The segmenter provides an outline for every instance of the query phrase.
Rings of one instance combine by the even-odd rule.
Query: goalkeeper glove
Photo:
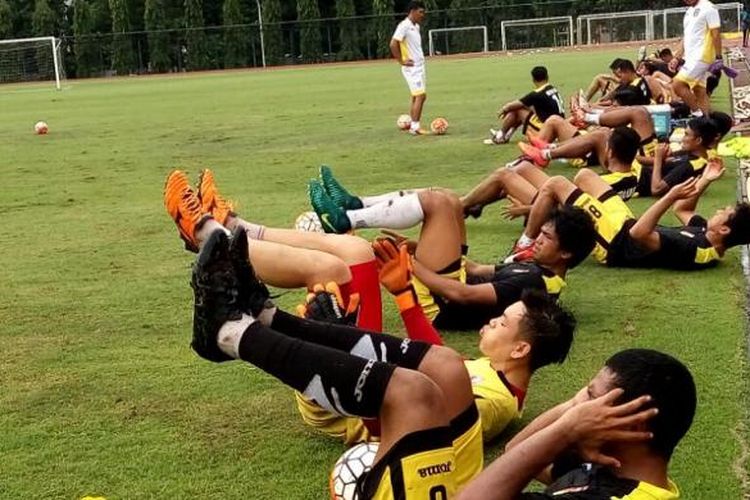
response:
[[[317,284],[313,287],[313,291],[307,294],[304,304],[298,305],[296,309],[299,316],[309,319],[324,322],[348,325],[355,325],[357,320],[359,309],[360,295],[356,293],[350,295],[348,304],[345,304],[339,288],[337,284],[333,282],[329,282],[325,287],[321,284]]]

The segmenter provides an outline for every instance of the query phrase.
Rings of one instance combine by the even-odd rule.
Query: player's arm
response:
[[[495,270],[495,266],[487,264],[480,264],[470,260],[466,258],[466,270],[467,274],[474,276],[481,277],[488,277],[494,274]]]
[[[497,303],[497,299],[494,286],[488,283],[472,285],[466,284],[454,279],[447,278],[436,273],[425,266],[415,259],[413,262],[414,267],[413,269],[414,275],[421,280],[430,291],[445,298],[450,301],[462,304],[485,304],[489,305]]]
[[[521,109],[525,109],[528,107],[520,100],[516,100],[507,103],[502,106],[498,113],[500,115],[504,115],[517,110]]]
[[[673,205],[673,211],[676,217],[680,220],[683,225],[687,225],[692,218],[696,215],[696,209],[699,198],[712,182],[716,180],[722,176],[725,170],[721,158],[710,160],[702,175],[696,183],[697,194],[691,197],[679,200]]]
[[[719,26],[713,27],[709,26],[709,35],[711,36],[714,48],[715,48],[715,59],[722,59],[722,43],[720,25]],[[717,16],[718,19],[718,13]]]
[[[658,233],[655,229],[660,219],[675,202],[679,200],[688,198],[697,194],[696,184],[698,180],[697,178],[692,178],[675,186],[661,198],[652,205],[646,211],[629,230],[629,235],[642,246],[646,249],[652,251],[658,250],[660,245],[660,237]]]
[[[396,240],[389,238],[378,238],[372,244],[378,265],[379,281],[394,297],[409,338],[426,342],[436,345],[443,345],[442,339],[438,332],[427,318],[418,300],[411,282],[410,258],[407,244],[396,245]]]
[[[653,167],[651,181],[651,192],[653,196],[660,196],[669,189],[669,185],[664,181],[662,174],[664,164],[668,151],[668,144],[659,144],[656,149],[653,161]]]
[[[402,41],[395,38],[392,38],[389,45],[391,54],[395,60],[396,60],[402,65],[411,65],[412,61],[408,59],[402,59],[402,56],[400,48],[400,42]]]
[[[614,407],[615,401],[622,396],[622,389],[615,389],[600,397],[577,405],[564,412],[562,416],[498,458],[491,464],[458,495],[459,500],[487,499],[498,500],[514,500],[535,476],[565,451],[574,446],[579,450],[586,461],[617,467],[620,463],[615,459],[602,453],[600,449],[606,442],[627,441],[643,441],[651,438],[650,432],[632,430],[656,415],[654,408],[642,410],[642,406],[651,400],[647,395]]]

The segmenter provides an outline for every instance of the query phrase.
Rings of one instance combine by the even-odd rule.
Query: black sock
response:
[[[300,392],[323,408],[341,415],[354,415],[367,418],[378,417],[388,383],[396,366],[374,360],[369,360],[334,349],[287,336],[263,325],[259,322],[253,322],[243,334],[239,344],[239,357],[277,378],[282,382]]]
[[[372,359],[393,364],[407,369],[417,369],[431,345],[424,342],[395,337],[390,335],[349,326],[319,322],[298,317],[277,309],[274,315],[271,328],[286,335],[319,345],[325,346],[368,359]]]

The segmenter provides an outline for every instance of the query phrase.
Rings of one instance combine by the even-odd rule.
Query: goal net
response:
[[[57,89],[61,90],[61,83],[64,78],[64,72],[62,68],[62,60],[60,47],[61,41],[53,37],[6,40],[0,40],[0,83],[15,83],[37,81],[53,81]]]
[[[432,29],[428,31],[429,47],[429,56],[476,52],[486,52],[489,50],[488,45],[488,32],[486,26],[467,26],[461,27]]]
[[[561,16],[542,18],[501,21],[502,51],[546,47],[572,46],[574,44],[573,21],[571,16]]]
[[[661,29],[656,32],[657,37],[665,38],[681,37],[683,34],[683,24],[684,14],[688,8],[680,7],[678,8],[671,8],[655,13],[655,22]],[[740,19],[742,8],[742,4],[737,2],[730,2],[732,3],[714,4],[719,12],[721,20],[721,32],[726,33],[737,32],[741,31],[741,23]]]
[[[619,12],[585,15],[577,17],[577,28],[579,40],[579,44],[595,44],[644,40],[653,40],[653,17],[651,11],[629,11],[627,12]]]

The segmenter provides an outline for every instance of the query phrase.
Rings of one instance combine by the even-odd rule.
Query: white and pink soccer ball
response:
[[[360,476],[371,469],[379,446],[379,442],[369,442],[367,443],[360,443],[350,448],[343,453],[334,466],[331,473],[329,481],[331,500],[353,500],[356,488],[357,481]]]
[[[411,125],[411,119],[410,115],[406,114],[401,114],[397,119],[397,120],[396,124],[399,129],[404,131],[409,130],[409,129]]]
[[[39,135],[43,135],[47,134],[49,129],[47,123],[44,121],[39,121],[35,124],[34,129],[36,134]]]

